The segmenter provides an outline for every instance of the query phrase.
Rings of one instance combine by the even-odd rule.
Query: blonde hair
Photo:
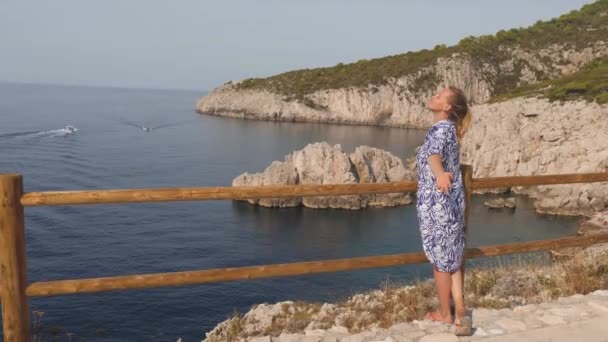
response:
[[[456,131],[458,140],[461,141],[470,126],[472,114],[471,113],[466,96],[462,90],[458,88],[453,86],[448,87],[451,93],[450,100],[450,105],[453,107],[449,114],[449,119],[456,123]]]

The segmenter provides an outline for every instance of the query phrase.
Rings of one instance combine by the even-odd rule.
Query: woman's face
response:
[[[448,112],[451,108],[450,102],[451,91],[447,88],[445,88],[435,95],[431,97],[428,104],[428,108],[433,112]]]

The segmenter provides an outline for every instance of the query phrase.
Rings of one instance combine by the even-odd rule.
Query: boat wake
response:
[[[79,130],[76,127],[69,125],[62,128],[53,130],[41,131],[28,131],[0,134],[0,139],[22,138],[26,138],[33,137],[31,138],[50,137],[54,137],[65,136],[73,134]]]

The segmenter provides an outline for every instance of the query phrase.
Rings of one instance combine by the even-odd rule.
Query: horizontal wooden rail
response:
[[[527,176],[502,177],[482,178],[473,179],[473,189],[483,189],[509,187],[526,186],[549,185],[581,183],[608,182],[608,172],[604,173],[569,174],[549,175]]]
[[[254,198],[270,198],[293,197],[326,196],[411,192],[415,192],[417,188],[416,182],[392,182],[388,183],[374,183],[315,185],[239,187],[170,188],[148,189],[94,190],[70,191],[33,192],[23,194],[21,198],[21,205],[28,206],[74,205],[85,204],[133,203],[150,202],[176,201],[213,200],[234,200]],[[574,174],[483,178],[473,179],[472,189],[523,186],[579,183],[608,182],[608,173],[592,173],[588,174]]]
[[[179,286],[252,279],[313,274],[317,273],[338,272],[427,262],[423,252],[401,254],[318,261],[231,268],[166,273],[69,280],[63,280],[31,283],[26,290],[26,294],[31,297],[100,292],[118,290],[172,286]],[[465,258],[471,258],[540,251],[544,250],[587,245],[608,242],[608,234],[570,237],[546,240],[470,248],[466,249]]]
[[[207,200],[222,200],[258,198],[271,198],[290,197],[350,195],[372,193],[389,193],[412,192],[416,191],[417,186],[415,182],[393,182],[389,183],[370,183],[319,185],[269,186],[186,188],[134,189],[112,190],[95,190],[40,192],[32,192],[24,194],[21,199],[22,206],[39,206],[62,205],[124,203]]]

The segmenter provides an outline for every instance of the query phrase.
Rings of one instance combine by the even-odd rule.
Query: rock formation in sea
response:
[[[415,181],[413,171],[407,170],[400,159],[389,152],[379,149],[366,146],[360,146],[352,153],[348,154],[343,151],[340,145],[332,146],[325,142],[308,145],[302,149],[285,156],[284,161],[274,161],[261,173],[245,173],[233,179],[233,186],[292,185],[319,184],[341,184],[376,183],[406,181]],[[287,198],[249,199],[248,202],[267,207],[293,207],[301,205],[311,208],[327,208],[358,209],[370,206],[389,206],[406,205],[412,202],[411,196],[407,193],[397,193],[395,194],[385,194]]]

